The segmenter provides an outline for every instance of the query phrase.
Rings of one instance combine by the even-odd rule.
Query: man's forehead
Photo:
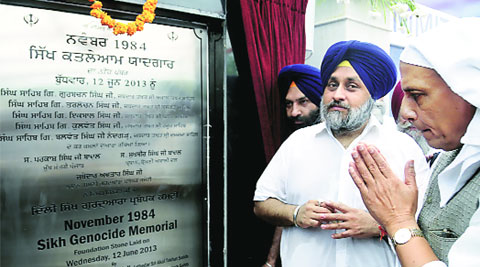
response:
[[[331,74],[330,79],[331,80],[337,80],[341,79],[354,80],[361,81],[361,79],[358,74],[354,69],[350,67],[342,66],[343,67],[339,67]]]
[[[285,97],[286,100],[297,100],[302,98],[306,98],[305,94],[296,86],[294,86],[289,88]]]
[[[361,91],[365,91],[371,98],[371,94],[369,90],[364,83],[354,68],[343,66],[339,66],[331,75],[329,81],[339,82],[343,81],[350,82],[355,82]]]
[[[346,77],[336,76],[332,75],[330,78],[330,80],[336,81],[340,80],[355,81],[361,81],[360,77],[358,76],[350,76]]]
[[[406,63],[400,62],[400,70],[402,74],[401,79],[401,85],[404,92],[414,91],[418,90],[420,91],[427,90],[438,87],[438,84],[444,84],[448,86],[442,78],[435,70]]]

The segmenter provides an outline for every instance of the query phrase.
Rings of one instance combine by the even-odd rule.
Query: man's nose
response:
[[[405,120],[412,122],[416,120],[417,120],[417,114],[415,110],[413,109],[411,101],[407,98],[404,97],[400,108],[399,116]]]
[[[338,101],[342,101],[345,100],[345,90],[344,86],[340,85],[339,86],[335,91],[333,96],[333,100],[334,99]]]
[[[294,103],[293,106],[292,113],[292,117],[297,117],[301,115],[302,115],[302,113],[300,105],[296,103]]]

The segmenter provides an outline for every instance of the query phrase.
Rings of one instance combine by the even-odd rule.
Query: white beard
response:
[[[370,117],[374,104],[374,100],[370,97],[363,105],[358,108],[351,108],[350,105],[339,102],[332,101],[325,105],[322,98],[320,106],[321,106],[321,116],[324,121],[326,121],[326,125],[333,133],[340,134],[353,131],[359,129]],[[328,109],[333,106],[340,106],[347,109],[348,111],[347,115],[345,115],[339,111],[328,111]]]

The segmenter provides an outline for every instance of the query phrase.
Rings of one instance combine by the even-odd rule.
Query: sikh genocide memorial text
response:
[[[1,212],[1,266],[80,266],[90,264],[97,266],[202,266],[203,210],[204,156],[203,129],[205,104],[202,36],[194,29],[152,24],[133,36],[115,36],[91,16],[39,9],[1,5],[2,15],[0,19],[3,25],[2,38],[9,41],[0,43],[3,67],[0,72],[0,167],[2,205]]]

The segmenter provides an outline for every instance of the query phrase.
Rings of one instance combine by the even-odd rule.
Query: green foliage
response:
[[[375,12],[383,11],[385,21],[386,19],[386,13],[387,9],[393,13],[399,15],[400,22],[400,26],[405,28],[409,34],[409,30],[406,23],[406,18],[405,14],[412,13],[416,8],[414,0],[370,0],[371,8],[372,6],[372,11],[377,11]]]

